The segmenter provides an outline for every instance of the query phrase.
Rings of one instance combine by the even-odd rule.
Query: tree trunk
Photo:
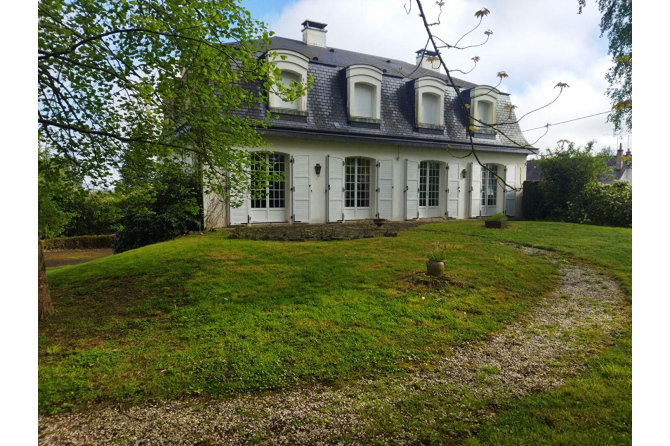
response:
[[[50,290],[46,274],[46,269],[42,247],[41,243],[38,238],[39,251],[38,258],[38,311],[39,319],[43,320],[47,319],[54,314],[54,310],[51,298]]]

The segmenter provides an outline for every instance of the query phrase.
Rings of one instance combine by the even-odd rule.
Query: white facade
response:
[[[487,190],[487,178],[473,156],[462,158],[467,151],[397,145],[273,136],[265,136],[270,146],[264,149],[283,156],[286,180],[283,184],[283,201],[275,200],[271,209],[267,201],[265,211],[249,196],[245,196],[241,207],[232,207],[219,196],[209,195],[204,199],[205,224],[208,229],[237,224],[279,222],[319,223],[381,218],[397,221],[439,217],[463,219],[503,212],[510,216],[521,215],[521,193],[513,191],[506,193],[500,181],[494,181]],[[518,186],[525,180],[525,168],[526,154],[490,151],[480,148],[477,152],[482,164],[492,167],[508,184]],[[315,167],[318,163],[321,167],[320,174],[316,174]],[[274,191],[272,197],[280,196],[280,192]],[[352,178],[352,169],[357,170]]]

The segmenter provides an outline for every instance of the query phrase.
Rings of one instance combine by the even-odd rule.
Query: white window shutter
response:
[[[249,212],[250,200],[248,190],[250,176],[248,172],[244,174],[247,186],[242,194],[242,204],[238,207],[229,206],[229,225],[249,224]]]
[[[377,185],[378,183],[377,202],[378,217],[391,220],[393,216],[393,162],[392,158],[387,160],[380,160],[378,164]]]
[[[481,212],[480,210],[481,206],[481,166],[475,162],[469,164],[470,176],[470,217],[472,218],[480,216]]]
[[[460,191],[459,177],[460,177],[460,163],[449,163],[447,173],[447,218],[458,218]]]
[[[406,181],[405,188],[405,219],[408,220],[418,219],[419,187],[419,162],[406,159],[405,168],[405,177]]]
[[[343,221],[344,203],[344,162],[342,158],[327,155],[327,160],[327,217],[327,221],[332,222]]]
[[[515,216],[516,212],[516,201],[517,191],[509,188],[517,188],[517,165],[507,165],[506,167],[505,182],[509,185],[505,187],[505,214],[509,216]]]
[[[309,155],[294,155],[292,165],[292,200],[293,222],[310,222],[310,203],[311,189],[310,172]]]

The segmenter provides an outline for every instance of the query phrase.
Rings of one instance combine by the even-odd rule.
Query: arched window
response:
[[[444,100],[446,84],[442,79],[429,76],[425,76],[414,80],[415,98],[416,127],[420,132],[427,128],[431,132],[439,131],[444,129]]]
[[[279,49],[269,53],[267,57],[269,62],[279,69],[280,73],[276,76],[276,81],[286,87],[289,87],[292,82],[305,83],[308,77],[309,59],[303,55],[293,51]],[[268,105],[271,112],[282,113],[294,115],[307,116],[307,95],[300,96],[293,101],[287,102],[279,96],[276,88],[271,88],[268,93]]]
[[[439,206],[439,164],[434,161],[422,161],[419,166],[419,207],[432,207]]]
[[[496,123],[496,110],[499,94],[498,90],[493,87],[485,86],[478,86],[471,89],[466,92],[470,99],[471,124],[475,133],[493,135],[496,133],[493,127]]]
[[[345,159],[345,208],[369,208],[370,204],[370,184],[371,182],[370,159],[350,157]]]
[[[381,109],[382,71],[375,67],[367,65],[351,65],[346,69],[347,85],[347,108],[349,121],[353,123],[365,123],[365,125],[381,125]]]
[[[254,154],[254,158],[251,167],[251,209],[278,209],[285,208],[285,182],[283,178],[286,172],[284,155],[264,153],[259,152]],[[282,175],[282,181],[266,181],[268,176],[275,176]]]

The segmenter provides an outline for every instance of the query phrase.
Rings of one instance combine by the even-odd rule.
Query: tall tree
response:
[[[68,159],[78,175],[88,177],[94,184],[108,181],[111,174],[120,170],[158,168],[166,163],[202,166],[205,189],[227,196],[243,187],[241,180],[251,161],[243,147],[260,147],[266,145],[255,129],[268,125],[268,121],[251,119],[238,112],[266,102],[268,89],[273,89],[289,101],[302,94],[307,86],[293,84],[287,87],[276,81],[279,71],[259,55],[266,51],[271,33],[234,0],[127,0],[115,2],[102,2],[95,0],[40,0],[38,8],[38,125],[40,137],[55,156]],[[261,86],[257,89],[239,88],[246,85]]]
[[[609,86],[606,93],[611,99],[613,108],[608,120],[614,124],[617,131],[626,128],[632,131],[632,0],[597,0],[599,11],[603,14],[600,23],[601,37],[606,34],[609,41],[609,53],[614,63],[613,67],[608,70],[606,76]],[[586,0],[579,0],[579,14],[586,5]]]

